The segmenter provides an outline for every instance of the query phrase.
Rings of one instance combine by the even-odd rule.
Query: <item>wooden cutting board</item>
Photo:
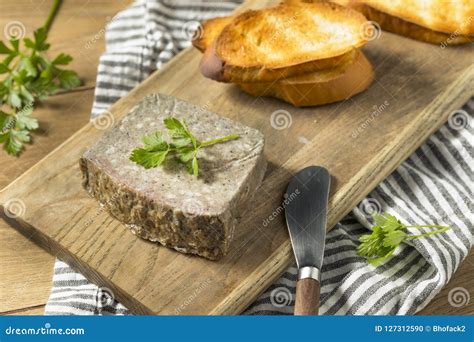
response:
[[[474,50],[472,45],[447,49],[384,33],[365,47],[364,51],[375,67],[376,80],[366,92],[340,103],[314,108],[299,109],[274,99],[251,97],[239,91],[236,86],[214,82],[201,76],[197,69],[201,54],[191,48],[184,51],[112,107],[103,122],[88,124],[0,193],[1,216],[26,236],[70,264],[94,282],[111,290],[116,298],[137,313],[156,314],[235,314],[241,312],[294,261],[280,206],[283,192],[293,172],[312,164],[325,166],[333,176],[329,207],[328,226],[332,227],[423,142],[447,120],[451,113],[467,101],[474,91]],[[261,130],[266,136],[265,154],[269,162],[269,168],[261,188],[257,191],[246,216],[242,218],[236,230],[230,254],[218,263],[182,254],[135,237],[126,227],[106,213],[82,188],[78,160],[82,153],[104,133],[103,126],[108,129],[144,96],[157,92],[173,95]],[[12,216],[7,208],[17,214]]]

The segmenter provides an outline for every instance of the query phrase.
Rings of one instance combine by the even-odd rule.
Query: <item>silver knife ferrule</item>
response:
[[[317,268],[313,266],[307,266],[300,268],[298,271],[298,280],[309,278],[316,279],[314,280],[320,281],[320,270]]]

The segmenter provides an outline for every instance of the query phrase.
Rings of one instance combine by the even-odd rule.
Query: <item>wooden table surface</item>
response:
[[[84,125],[88,121],[92,104],[98,60],[104,49],[104,26],[116,13],[130,4],[132,0],[94,0],[65,0],[50,32],[51,53],[66,52],[75,57],[70,67],[77,71],[84,83],[80,88],[53,96],[36,108],[34,115],[39,119],[41,128],[34,136],[34,144],[29,146],[20,158],[10,157],[0,150],[0,163],[2,171],[0,175],[0,188],[4,187],[46,155]],[[43,250],[4,222],[0,220],[0,314],[42,315],[51,286],[54,257]],[[448,284],[421,313],[428,315],[465,315],[474,313],[474,248]],[[0,28],[2,33],[4,26],[13,21],[19,21],[25,26],[27,35],[31,35],[35,28],[41,26],[52,4],[52,0],[37,1],[27,0],[18,0],[14,2],[2,1],[0,5]],[[473,298],[466,306],[454,307],[448,301],[450,291],[457,287],[465,288]]]

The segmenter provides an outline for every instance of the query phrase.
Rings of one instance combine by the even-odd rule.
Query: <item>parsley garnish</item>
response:
[[[0,65],[0,74],[3,74],[3,78],[0,82],[0,105],[2,109],[0,113],[0,142],[8,154],[18,156],[22,150],[24,144],[31,141],[30,132],[38,128],[38,121],[31,116],[33,106],[37,100],[42,100],[62,89],[68,89],[76,87],[81,83],[77,75],[74,71],[62,69],[62,66],[69,64],[72,60],[71,56],[61,53],[51,61],[43,55],[51,47],[46,41],[49,28],[61,2],[60,0],[55,0],[54,4],[44,25],[35,31],[32,38],[23,38],[24,47],[20,46],[20,37],[11,37],[7,43],[0,41],[0,55],[6,55]]]
[[[357,249],[357,255],[367,258],[370,263],[377,264],[391,256],[398,246],[398,245],[406,240],[419,238],[443,232],[450,228],[446,226],[434,225],[418,225],[408,226],[403,224],[392,215],[386,213],[382,215],[378,214],[374,214],[375,227],[373,226],[371,234],[362,235],[359,239],[361,243]],[[406,228],[439,228],[427,233],[416,235],[408,235]]]
[[[185,165],[189,173],[197,177],[199,173],[198,154],[199,150],[205,147],[221,142],[236,139],[240,136],[234,134],[202,142],[196,139],[187,126],[184,120],[182,122],[177,119],[172,117],[164,118],[164,123],[168,131],[171,142],[169,143],[165,140],[162,133],[158,131],[150,135],[143,137],[143,141],[144,147],[134,149],[131,154],[129,159],[142,166],[147,169],[156,167],[162,165],[167,157],[173,157],[179,162]]]

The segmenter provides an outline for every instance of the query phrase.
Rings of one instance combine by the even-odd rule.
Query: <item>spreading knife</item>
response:
[[[325,168],[318,166],[310,166],[298,172],[291,180],[288,186],[285,197],[285,215],[291,241],[298,269],[294,315],[317,315],[319,308],[320,284],[320,276],[323,259],[325,243],[327,218],[327,207],[330,184],[330,174]]]

